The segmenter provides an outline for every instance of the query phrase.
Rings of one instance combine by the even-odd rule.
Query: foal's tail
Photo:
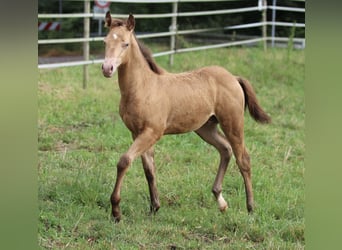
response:
[[[243,90],[245,97],[245,109],[247,105],[250,114],[253,118],[255,121],[266,124],[271,122],[271,118],[262,108],[258,102],[257,98],[252,86],[249,82],[249,81],[240,77],[236,77],[241,86]]]

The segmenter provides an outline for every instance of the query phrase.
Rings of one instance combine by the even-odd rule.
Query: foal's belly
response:
[[[166,124],[166,128],[164,134],[175,134],[184,133],[197,130],[198,129],[203,126],[213,114],[208,112],[204,113],[196,113],[184,112],[184,114],[183,115],[173,116],[169,117],[169,118]]]
[[[210,117],[214,114],[215,107],[214,102],[214,98],[207,94],[210,91],[203,91],[199,89],[191,92],[186,90],[185,86],[183,92],[181,91],[175,96],[170,100],[170,106],[166,121],[166,128],[164,134],[171,134],[184,133],[197,130],[207,122]]]

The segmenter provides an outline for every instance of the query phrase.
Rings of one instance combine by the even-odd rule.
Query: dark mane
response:
[[[152,54],[150,50],[141,42],[135,37],[136,40],[138,44],[140,50],[145,59],[149,66],[151,70],[155,73],[160,75],[161,74],[165,71],[164,70],[156,64],[152,56]]]

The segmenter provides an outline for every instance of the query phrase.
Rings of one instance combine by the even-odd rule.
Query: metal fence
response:
[[[155,57],[169,55],[171,65],[173,62],[173,55],[177,53],[181,53],[199,50],[232,46],[248,44],[263,43],[265,50],[269,42],[273,47],[276,42],[287,42],[291,40],[301,48],[305,48],[305,38],[287,37],[275,37],[275,29],[279,26],[288,27],[305,28],[305,23],[285,22],[280,22],[276,21],[276,11],[299,12],[305,13],[305,8],[300,8],[277,6],[277,0],[272,0],[272,4],[268,4],[266,0],[261,0],[255,1],[255,6],[249,7],[230,9],[190,12],[178,12],[178,4],[189,2],[209,2],[209,0],[154,0],[150,1],[138,0],[110,0],[106,2],[134,3],[137,4],[141,3],[162,4],[168,3],[173,5],[172,9],[172,13],[152,14],[135,14],[135,19],[171,18],[170,29],[164,32],[136,35],[140,39],[151,38],[170,37],[170,50],[159,52],[152,55]],[[89,51],[89,43],[99,41],[103,41],[104,37],[100,36],[96,37],[90,37],[90,19],[99,19],[104,18],[104,14],[91,12],[91,0],[84,0],[84,13],[62,14],[38,14],[38,19],[67,18],[84,18],[84,33],[83,38],[51,39],[38,40],[39,45],[47,44],[74,43],[83,42],[83,60],[79,61],[56,63],[38,64],[38,69],[43,69],[70,66],[84,65],[84,87],[88,79],[87,65],[91,64],[102,63],[104,59],[98,59],[90,60]],[[177,17],[189,17],[241,13],[247,13],[254,11],[260,12],[260,22],[248,23],[224,27],[184,30],[179,30],[177,24]],[[236,41],[228,41],[221,43],[202,46],[183,48],[176,48],[175,43],[176,37],[180,35],[197,34],[207,32],[255,28],[257,27],[261,28],[260,36]],[[112,17],[122,18],[126,18],[127,14],[112,13]],[[272,10],[272,19],[267,21],[267,10]],[[271,36],[267,36],[267,28],[271,26]],[[217,3],[225,0],[213,0]],[[296,2],[301,0],[292,0]]]

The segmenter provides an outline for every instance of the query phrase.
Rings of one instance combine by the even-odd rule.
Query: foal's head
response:
[[[107,35],[104,39],[105,47],[105,60],[102,66],[102,72],[105,77],[111,77],[116,70],[119,65],[125,63],[127,60],[127,52],[129,48],[131,40],[134,35],[133,33],[135,25],[135,21],[133,15],[130,14],[127,20],[116,19],[112,19],[109,11],[107,11],[105,19],[105,26],[109,28],[109,31]]]

